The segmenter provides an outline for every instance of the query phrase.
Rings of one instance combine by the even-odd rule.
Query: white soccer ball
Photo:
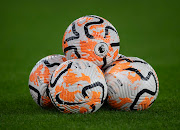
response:
[[[115,28],[110,22],[101,17],[93,15],[87,15],[76,20],[71,23],[65,32],[62,43],[63,50],[65,55],[68,60],[73,59],[85,59],[91,61],[97,65],[101,68],[103,68],[113,61],[117,60],[120,47],[120,41],[117,30]]]
[[[66,60],[65,56],[61,55],[51,55],[44,58],[37,62],[37,63],[32,70],[29,77],[29,87],[30,93],[33,99],[39,106],[44,107],[49,107],[53,106],[48,95],[47,91],[47,87],[48,87],[51,76],[55,69],[62,63],[66,61]]]
[[[68,113],[89,113],[97,111],[102,105],[107,95],[107,87],[104,76],[102,72],[97,65],[96,65],[89,61],[81,59],[72,59],[74,60],[69,60],[61,64],[55,71],[52,76],[50,83],[49,90],[49,94],[52,102],[61,112]]]
[[[116,61],[112,63],[112,65],[105,70],[105,77],[108,87],[108,104],[114,108],[124,110],[143,110],[149,108],[157,98],[159,90],[159,84],[158,79],[156,73],[152,67],[149,64],[143,60],[135,57],[124,57],[120,58]]]

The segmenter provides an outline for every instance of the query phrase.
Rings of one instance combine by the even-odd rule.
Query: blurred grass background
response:
[[[21,0],[1,0],[0,3],[0,81],[0,129],[22,129],[26,128],[33,129],[48,129],[52,128],[71,129],[120,129],[134,129],[138,128],[143,129],[167,129],[180,129],[180,111],[179,86],[180,44],[180,19],[179,15],[180,11],[180,2],[177,0],[135,0],[137,1],[129,0],[110,0],[99,1],[95,0],[87,1],[80,0],[74,1],[50,0],[29,0],[25,1]],[[42,109],[37,106],[32,99],[28,87],[28,80],[29,74],[36,62],[45,56],[58,53],[63,54],[61,46],[62,38],[65,31],[69,24],[76,19],[82,16],[93,14],[103,17],[112,23],[116,28],[120,36],[121,42],[121,46],[120,53],[129,56],[136,56],[143,59],[152,65],[158,74],[160,85],[160,93],[154,105],[148,110],[140,112],[124,112],[111,110],[105,106],[94,114],[88,114],[84,115],[76,114],[62,114],[55,110],[51,111]]]

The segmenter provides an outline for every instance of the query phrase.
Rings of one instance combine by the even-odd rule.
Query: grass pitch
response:
[[[0,1],[0,57],[1,61],[0,68],[0,129],[50,129],[54,128],[65,129],[180,129],[180,91],[179,87],[180,59],[180,34],[179,1],[172,0],[170,1],[161,0],[147,1],[140,0],[134,1],[123,1],[119,0],[105,1],[98,2],[97,0],[87,1],[54,1],[42,0],[22,1],[18,0],[16,1],[10,0],[8,1]],[[121,39],[121,46],[120,53],[129,56],[136,56],[150,63],[157,73],[160,84],[160,90],[156,102],[152,105],[150,109],[144,111],[132,112],[117,111],[112,109],[105,105],[95,113],[91,114],[63,114],[56,110],[49,110],[43,109],[36,105],[29,92],[28,83],[29,74],[36,62],[47,55],[56,54],[62,54],[61,42],[64,33],[69,24],[74,20],[82,16],[92,14],[101,16],[110,21],[116,27]]]

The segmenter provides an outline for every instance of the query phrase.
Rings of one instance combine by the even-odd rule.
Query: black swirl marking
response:
[[[134,72],[140,76],[142,80],[146,80],[145,81],[149,80],[150,76],[153,75],[155,75],[150,71],[149,71],[147,76],[145,77],[139,72],[140,71],[134,68],[126,68],[128,69],[123,69],[126,70],[133,71]]]
[[[136,96],[135,100],[134,101],[130,107],[131,110],[137,110],[135,109],[134,108],[134,107],[138,101],[141,95],[145,93],[147,93],[153,96],[156,94],[157,90],[158,83],[157,82],[155,75],[150,71],[149,71],[147,76],[145,78],[137,69],[133,68],[128,68],[123,70],[128,70],[134,72],[140,76],[142,80],[148,81],[151,76],[153,76],[154,80],[155,80],[156,88],[155,92],[151,91],[152,90],[145,89],[141,90]]]
[[[78,49],[74,46],[69,46],[65,48],[64,51],[65,56],[66,54],[66,52],[73,49],[75,53],[78,58],[81,58],[81,56],[77,50]]]
[[[55,102],[54,101],[54,100],[51,95],[50,93],[49,96],[51,100],[51,101],[56,108],[62,112],[66,109],[63,109],[57,106]]]
[[[118,43],[112,43],[110,44],[112,48],[113,47],[120,46],[120,42],[116,42]]]
[[[72,102],[68,102],[62,101],[59,97],[60,93],[58,94],[57,94],[55,98],[56,100],[59,104],[70,105],[74,105],[83,104],[87,102],[80,102],[76,103]]]
[[[98,17],[91,15],[87,16],[88,17],[93,17],[99,19],[99,21],[95,22],[90,22],[85,24],[84,28],[85,34],[88,38],[93,39],[94,39],[94,36],[90,35],[88,30],[88,26],[96,24],[101,24],[105,21],[104,20]]]
[[[100,86],[101,87],[103,91],[102,90],[102,94],[101,105],[104,101],[103,102],[104,96],[104,85],[98,81],[99,82],[96,82],[87,86],[85,86],[82,90],[82,94],[85,99],[86,95],[88,97],[87,93],[85,92],[88,90],[92,88]]]
[[[107,56],[103,57],[103,64],[102,68],[105,68],[103,67],[107,64],[107,60],[106,57]]]
[[[95,107],[96,108],[94,104],[93,104],[89,106],[93,107],[92,108],[92,109],[91,113],[95,111]]]
[[[44,64],[49,68],[56,66],[59,66],[61,64],[59,63],[54,63],[50,64],[47,60],[44,60]]]
[[[37,101],[38,105],[42,106],[40,104],[41,95],[39,91],[35,88],[33,86],[29,85],[29,89],[37,93],[38,95]]]
[[[66,39],[65,38],[64,44],[66,44],[66,42],[76,39],[77,39],[81,36],[80,35],[76,30],[74,21],[72,24],[72,31],[75,36],[72,36]]]
[[[107,67],[101,69],[105,72],[108,68],[115,66],[117,64],[111,64]]]
[[[136,62],[137,64],[137,62],[145,64],[149,64],[148,63],[140,60],[133,60],[126,58],[119,57],[118,61],[126,60],[128,62],[132,63]]]
[[[46,92],[47,96],[49,97],[51,96],[49,96],[50,92],[48,88],[48,87],[47,85]]]
[[[65,69],[60,73],[59,74],[53,83],[52,84],[50,79],[50,87],[52,87],[53,88],[56,84],[58,80],[61,76],[63,74],[69,70],[67,69],[70,69],[72,65],[73,62],[70,62],[67,67],[66,69]],[[52,76],[53,76],[52,74],[51,78],[52,80]]]
[[[118,61],[120,61],[120,59],[126,57],[124,55],[120,54],[119,58],[118,56]]]
[[[108,34],[108,30],[110,29],[117,33],[116,29],[114,29],[114,28],[110,26],[106,26],[105,29],[105,36],[104,37],[105,39]]]

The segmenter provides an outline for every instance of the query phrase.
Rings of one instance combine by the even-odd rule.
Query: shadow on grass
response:
[[[55,107],[51,108],[42,108],[36,104],[33,100],[30,100],[30,96],[28,95],[25,96],[21,95],[22,96],[12,98],[8,98],[8,99],[1,100],[1,104],[0,111],[1,109],[1,114],[10,115],[25,115],[23,114],[30,115],[42,115],[46,114],[59,115],[64,115],[63,114],[63,113],[56,109]],[[95,113],[99,115],[104,114],[111,114],[109,113],[116,114],[128,114],[137,113],[141,114],[144,113],[149,113],[154,114],[152,113],[162,112],[166,110],[162,110],[161,105],[162,104],[156,104],[156,108],[153,107],[147,110],[143,111],[123,111],[114,109],[109,106],[107,102],[105,102],[101,108],[96,112]],[[74,115],[79,115],[77,114],[73,114]],[[73,115],[72,114],[68,114],[69,115]],[[87,115],[89,114],[85,114],[83,115]],[[67,114],[64,114],[65,115],[67,115]]]

